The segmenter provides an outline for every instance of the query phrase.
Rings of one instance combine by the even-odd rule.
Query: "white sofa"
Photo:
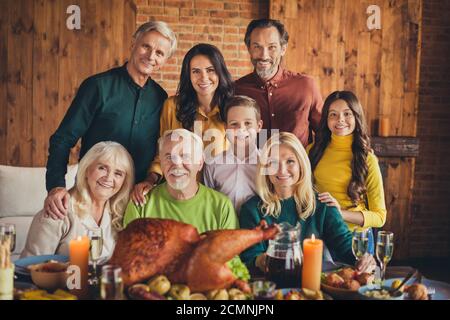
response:
[[[30,225],[34,215],[42,209],[45,198],[47,194],[45,186],[45,180],[46,168],[40,167],[33,168],[27,167],[17,167],[0,165],[0,223],[13,223],[16,227],[16,248],[12,255],[12,261],[16,260],[19,256],[24,247]],[[77,165],[70,165],[66,177],[66,185],[68,189],[73,186],[77,169]]]

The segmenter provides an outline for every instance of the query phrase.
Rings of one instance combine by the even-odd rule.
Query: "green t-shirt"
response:
[[[201,184],[197,193],[193,198],[186,200],[175,200],[169,193],[167,189],[167,183],[163,183],[152,190],[146,197],[146,204],[141,207],[135,205],[131,200],[127,207],[124,218],[124,227],[132,221],[139,218],[156,218],[171,219],[190,224],[196,227],[199,233],[213,230],[230,229],[235,229],[239,228],[237,216],[230,200],[224,195]]]

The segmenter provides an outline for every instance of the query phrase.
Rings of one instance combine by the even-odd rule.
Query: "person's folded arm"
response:
[[[363,210],[362,213],[364,217],[364,222],[363,227],[373,227],[378,228],[382,227],[385,223],[387,214],[385,202],[384,190],[381,171],[376,157],[373,153],[369,153],[367,160],[368,164],[368,174],[366,180],[368,210]]]

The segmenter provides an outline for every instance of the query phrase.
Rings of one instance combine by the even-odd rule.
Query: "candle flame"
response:
[[[77,241],[81,241],[82,240],[81,236],[78,236],[77,239]]]
[[[311,242],[314,242],[315,240],[315,235],[313,234],[312,233]]]

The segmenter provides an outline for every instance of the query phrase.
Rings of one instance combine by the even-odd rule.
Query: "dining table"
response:
[[[407,284],[418,282],[426,285],[430,293],[429,298],[431,300],[450,300],[450,285],[444,282],[428,279],[422,275],[420,271],[410,266],[388,266],[386,272],[386,278],[391,284],[393,279],[401,279],[407,276],[412,271],[416,271],[415,275]],[[37,288],[34,284],[29,274],[22,272],[15,272],[15,287],[20,289]],[[91,300],[100,300],[100,290],[98,282],[90,285],[89,286],[88,294],[82,299]],[[323,262],[322,271],[323,273],[332,272],[349,266],[343,263],[333,262]],[[335,300],[357,300],[361,299],[357,294],[349,295],[336,295],[332,292],[328,292],[322,288],[328,298]],[[267,279],[264,273],[256,268],[248,268],[251,276],[250,282],[261,281],[266,281]],[[379,276],[379,267],[376,268],[375,277]],[[90,276],[92,276],[92,266],[90,266]],[[98,265],[98,270],[100,270],[102,266]],[[298,287],[293,284],[293,288]],[[127,294],[123,296],[127,299]]]

